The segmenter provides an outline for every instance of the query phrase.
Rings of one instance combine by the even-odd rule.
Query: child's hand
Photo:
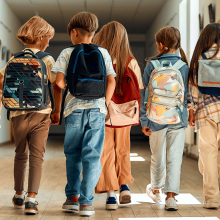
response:
[[[51,125],[55,125],[59,124],[60,118],[60,113],[58,112],[53,112],[51,116],[52,120],[52,121]]]
[[[193,111],[191,108],[189,111],[189,116],[188,120],[190,128],[191,127],[195,127],[195,114],[194,116]]]
[[[142,131],[146,136],[150,136],[151,134],[151,130],[147,127],[142,127]]]

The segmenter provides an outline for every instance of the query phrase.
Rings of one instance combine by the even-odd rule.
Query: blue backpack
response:
[[[204,53],[200,54],[203,58],[203,60],[199,60],[198,65],[198,87],[199,91],[203,94],[215,96],[220,96],[220,60],[218,59],[208,59]]]

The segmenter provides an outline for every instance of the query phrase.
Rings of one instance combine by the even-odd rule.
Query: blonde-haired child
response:
[[[161,63],[165,61],[174,65],[177,61],[181,60],[185,62],[179,70],[182,76],[184,84],[184,94],[182,118],[182,122],[175,124],[160,124],[153,121],[149,120],[146,114],[146,107],[144,103],[145,97],[145,90],[142,94],[141,119],[142,130],[144,134],[149,136],[151,153],[151,184],[148,185],[146,189],[147,194],[151,197],[154,202],[161,202],[161,189],[164,188],[164,191],[167,196],[165,202],[165,209],[173,211],[178,209],[175,198],[175,196],[179,194],[180,180],[180,176],[183,152],[185,140],[185,129],[188,125],[186,104],[187,96],[188,74],[188,68],[186,56],[181,46],[181,42],[180,33],[178,29],[174,27],[165,27],[156,32],[155,39],[159,54],[150,59]],[[145,68],[143,78],[143,82],[146,88],[150,81],[151,74],[155,69],[151,62]],[[165,93],[167,84],[169,85],[168,81],[158,80],[157,84],[161,84]],[[157,110],[157,105],[154,109],[152,106],[153,111],[155,111],[157,115],[161,115],[161,111]],[[180,50],[181,57],[175,54],[178,49]],[[165,111],[170,110],[167,107]]]
[[[25,213],[31,213],[35,214],[38,213],[37,203],[35,199],[39,188],[42,172],[42,166],[49,129],[51,122],[50,116],[52,110],[50,104],[46,109],[39,111],[10,111],[10,118],[12,122],[14,134],[15,143],[14,174],[14,184],[15,194],[12,200],[15,208],[22,208],[25,202]],[[35,54],[40,51],[44,51],[49,46],[49,42],[54,35],[54,28],[50,25],[42,18],[38,16],[34,16],[23,25],[19,30],[17,37],[27,47],[23,50],[29,49]],[[57,104],[57,100],[61,99],[61,91],[55,82],[56,76],[51,71],[53,64],[55,63],[53,57],[48,55],[41,59],[46,65],[48,80],[52,83],[54,92],[55,104],[55,109],[52,115],[53,120],[53,124],[58,124],[60,108]],[[26,168],[29,159],[28,187],[27,192],[28,194],[25,200],[24,184]],[[6,66],[0,71],[0,89],[3,89],[3,82]]]

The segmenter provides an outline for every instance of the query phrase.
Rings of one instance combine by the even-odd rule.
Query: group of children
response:
[[[141,98],[140,104],[140,120],[143,133],[150,137],[151,161],[151,182],[146,189],[146,193],[155,202],[161,202],[161,189],[164,188],[164,192],[167,196],[165,202],[165,210],[178,210],[175,198],[179,193],[181,165],[185,139],[185,128],[189,125],[194,127],[200,132],[199,147],[199,168],[203,176],[205,201],[204,208],[218,208],[219,192],[219,174],[220,164],[219,145],[220,99],[216,96],[202,94],[198,88],[198,61],[202,59],[202,52],[210,59],[220,59],[220,24],[208,24],[201,34],[195,49],[189,69],[185,53],[181,47],[181,39],[179,30],[173,27],[165,27],[156,32],[155,39],[159,54],[149,59],[142,76],[138,64],[131,51],[126,30],[119,22],[113,21],[103,26],[99,32],[94,36],[95,32],[98,28],[98,19],[93,13],[83,12],[74,16],[69,23],[67,29],[73,45],[89,45],[96,44],[98,52],[103,59],[103,66],[106,76],[106,88],[105,97],[85,99],[77,98],[67,91],[64,106],[65,130],[64,151],[66,158],[66,165],[67,183],[65,188],[66,198],[62,208],[66,210],[79,210],[80,215],[92,215],[96,212],[92,206],[94,199],[93,192],[100,193],[107,193],[106,209],[117,209],[118,205],[115,192],[120,191],[119,202],[123,204],[131,202],[131,196],[128,184],[133,182],[130,165],[130,135],[131,123],[115,126],[111,124],[105,127],[105,119],[113,99],[118,100],[129,92],[124,85],[125,74],[131,74],[126,79],[126,84],[133,80],[137,85],[136,91],[137,97]],[[48,80],[52,83],[55,102],[55,107],[53,113],[51,106],[39,111],[10,111],[10,117],[13,127],[15,141],[14,178],[14,186],[15,194],[12,200],[15,208],[22,208],[25,204],[25,213],[37,214],[38,210],[36,200],[42,173],[42,165],[50,124],[57,125],[60,120],[62,89],[69,88],[68,73],[72,54],[76,47],[68,47],[62,51],[56,61],[49,55],[41,59],[46,64]],[[159,93],[150,93],[149,86],[152,82],[153,73],[158,70],[154,63],[161,65],[162,70],[181,62],[176,71],[183,82],[169,90],[182,100],[179,115],[172,116],[176,121],[165,124],[148,119],[153,116],[146,112],[146,108],[151,108],[157,116],[169,112],[169,108],[159,103],[164,97],[170,101],[172,94],[157,95],[162,91],[154,89]],[[20,41],[27,47],[23,50],[28,50],[35,54],[46,49],[54,35],[54,28],[39,16],[34,16],[21,27],[17,36]],[[162,77],[155,80],[165,91],[168,85],[175,77],[171,76],[168,81],[163,81]],[[27,196],[24,190],[24,183],[26,166],[29,159],[29,170]],[[6,67],[0,71],[0,89],[3,89],[3,84]],[[182,57],[176,55],[178,49]],[[158,76],[164,76],[161,72]],[[135,112],[139,110],[135,106]],[[187,107],[189,111],[189,120],[188,116]]]

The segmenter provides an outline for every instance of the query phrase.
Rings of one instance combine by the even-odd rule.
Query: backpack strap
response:
[[[65,90],[62,98],[61,109],[60,116],[60,120],[59,125],[63,124],[62,123],[62,119],[64,111],[64,107],[65,101],[69,87],[68,89],[68,83],[67,86]]]
[[[186,66],[186,63],[180,59],[173,65],[173,68],[178,69],[178,70],[184,66],[185,64]]]
[[[201,55],[203,59],[207,59],[207,55],[206,57],[205,53],[202,53]]]
[[[45,57],[45,56],[49,56],[51,54],[49,53],[40,51],[35,54],[36,55],[37,55],[39,59],[41,59]]]
[[[150,62],[153,66],[155,69],[159,67],[161,67],[161,65],[159,61],[160,60],[155,59],[157,60],[150,60]]]

